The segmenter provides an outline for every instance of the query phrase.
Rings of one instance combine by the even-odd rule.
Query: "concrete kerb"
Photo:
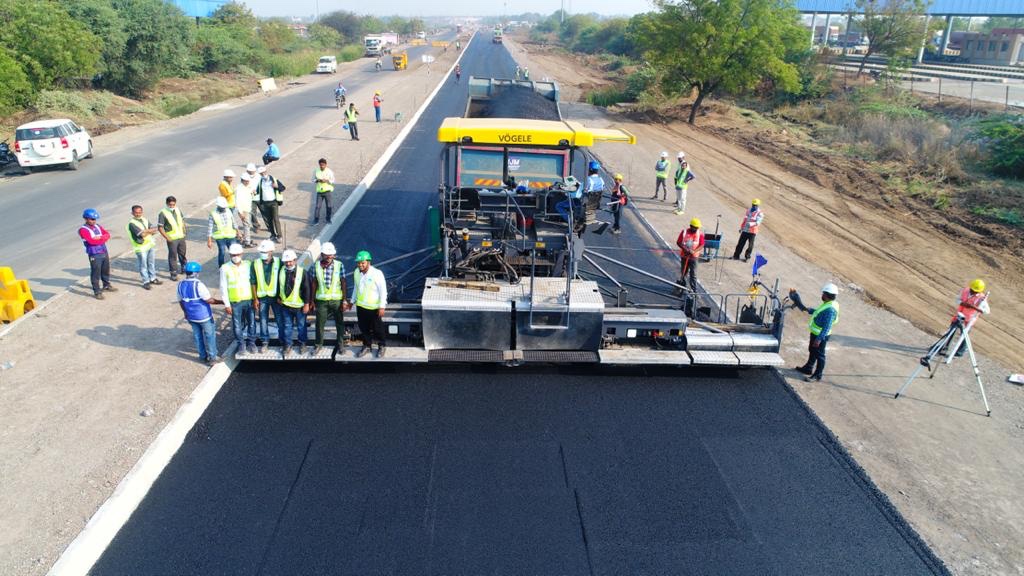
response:
[[[233,344],[225,351],[226,361],[211,368],[193,392],[108,498],[92,516],[82,531],[64,551],[48,572],[48,576],[86,576],[147,494],[155,481],[183,443],[187,436],[239,363],[232,358],[237,344]],[[332,224],[321,231],[315,242],[323,238],[329,238],[337,231],[404,140],[462,58],[463,51],[392,143],[364,177],[339,209],[339,216]],[[318,256],[307,252],[311,258]]]

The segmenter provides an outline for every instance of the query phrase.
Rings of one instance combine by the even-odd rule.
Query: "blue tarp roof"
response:
[[[230,0],[168,0],[173,4],[180,8],[187,16],[194,17],[208,17],[219,7],[227,3]]]
[[[933,0],[927,8],[926,12],[931,15],[980,16],[1024,16],[1024,0]],[[850,11],[857,12],[854,0],[796,0],[797,9],[805,13],[846,13]]]

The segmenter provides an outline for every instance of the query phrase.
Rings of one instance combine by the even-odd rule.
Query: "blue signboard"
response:
[[[168,0],[182,10],[187,16],[194,17],[208,17],[221,6],[229,2],[231,0]]]
[[[930,15],[941,16],[951,15],[956,16],[1024,16],[1024,1],[1020,0],[931,0],[925,12]],[[854,0],[796,0],[796,5],[799,11],[805,13],[820,13],[846,14],[851,11],[857,13]]]

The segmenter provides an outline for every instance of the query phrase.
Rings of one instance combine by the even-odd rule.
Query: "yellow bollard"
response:
[[[16,279],[10,267],[0,267],[0,321],[6,323],[14,321],[35,308],[35,302],[27,281]]]

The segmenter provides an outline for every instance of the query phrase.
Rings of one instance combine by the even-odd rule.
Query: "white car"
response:
[[[335,56],[322,56],[318,62],[316,70],[317,73],[330,73],[332,74],[337,72],[337,62]]]
[[[68,169],[77,170],[80,159],[93,156],[93,148],[91,138],[85,129],[68,119],[35,121],[18,127],[15,134],[14,152],[20,165],[28,173],[33,167],[58,164],[66,164]]]

